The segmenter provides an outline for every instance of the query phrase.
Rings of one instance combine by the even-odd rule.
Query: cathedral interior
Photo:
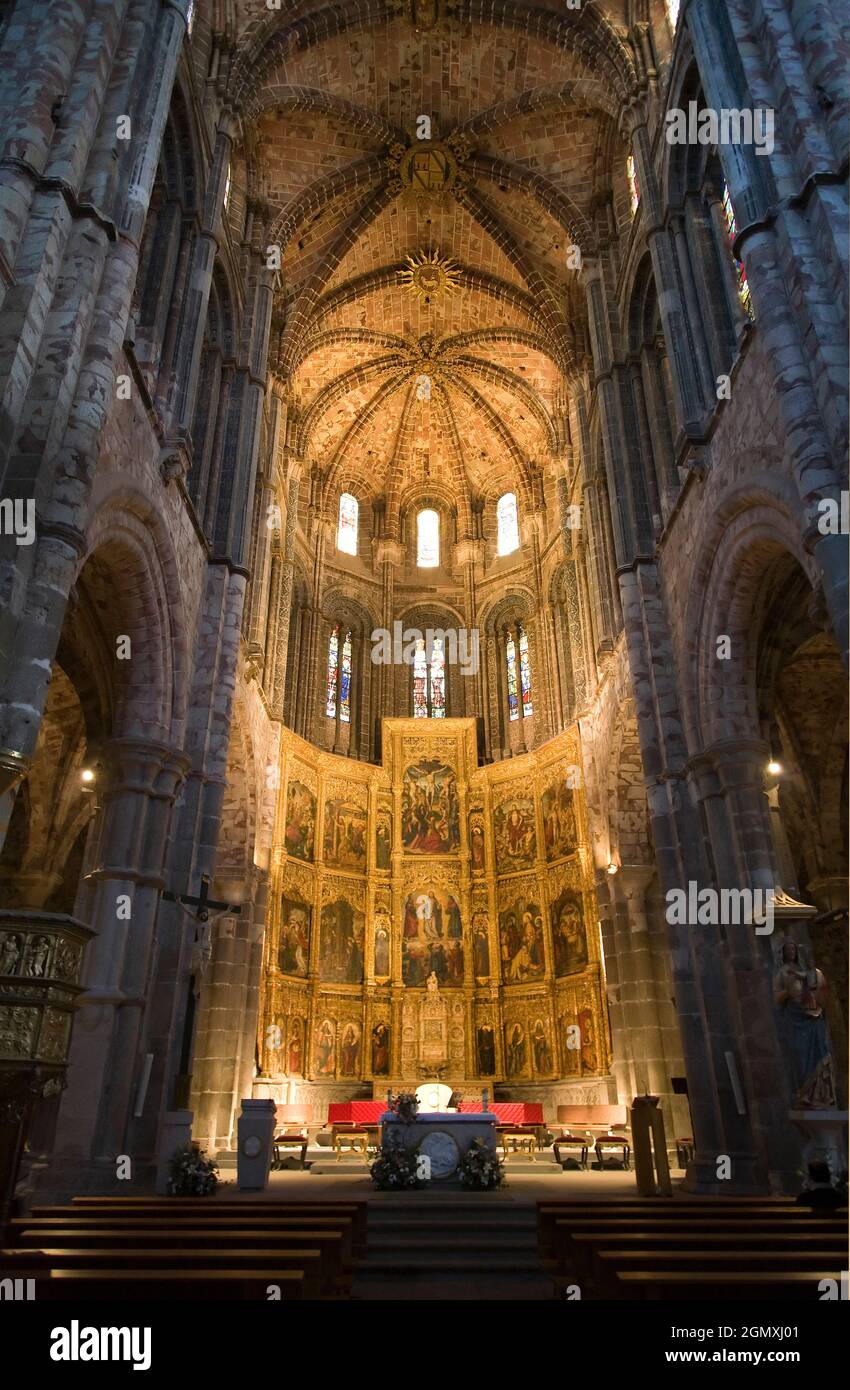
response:
[[[0,1101],[17,1120],[3,1142],[2,1180],[44,1201],[115,1189],[116,1155],[128,1155],[149,1184],[181,1132],[213,1156],[233,1151],[243,1099],[306,1107],[320,1130],[332,1104],[376,1099],[435,1078],[469,1098],[538,1103],[552,1128],[561,1106],[622,1106],[656,1095],[669,1144],[692,1138],[681,1179],[689,1192],[795,1193],[806,1153],[846,1167],[847,965],[848,25],[833,0],[339,0],[0,0]],[[765,139],[671,138],[670,112],[754,110],[771,117]]]

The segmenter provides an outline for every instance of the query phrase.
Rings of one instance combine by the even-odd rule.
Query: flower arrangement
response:
[[[458,1170],[461,1183],[465,1187],[480,1190],[489,1190],[502,1186],[504,1182],[504,1166],[494,1150],[488,1147],[484,1140],[475,1138],[461,1160]]]
[[[396,1114],[399,1120],[404,1123],[411,1123],[416,1117],[419,1107],[419,1100],[414,1092],[401,1092],[389,1101],[389,1109]]]
[[[219,1169],[214,1160],[205,1157],[205,1153],[192,1143],[176,1150],[171,1159],[169,1169],[168,1194],[178,1196],[207,1196],[214,1193],[219,1183]]]
[[[381,1149],[378,1157],[370,1167],[370,1174],[375,1185],[381,1190],[417,1189],[425,1186],[424,1180],[417,1175],[417,1156],[415,1152],[400,1145],[388,1146],[384,1144]]]

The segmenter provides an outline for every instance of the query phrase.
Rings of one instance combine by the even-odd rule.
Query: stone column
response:
[[[90,871],[86,876],[84,913],[96,932],[88,953],[70,1059],[69,1085],[60,1110],[57,1155],[59,1169],[85,1186],[93,1169],[101,1182],[114,1178],[115,1159],[124,1149],[140,1071],[140,1042],[152,965],[155,920],[162,887],[166,839],[175,793],[189,760],[162,745],[134,739],[117,739],[101,750],[102,801]]]

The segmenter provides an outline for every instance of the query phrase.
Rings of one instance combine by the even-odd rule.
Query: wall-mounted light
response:
[[[608,874],[613,876],[618,872],[619,866],[616,862],[612,860],[608,863],[607,870]]]
[[[782,763],[772,760],[767,763],[766,770],[768,774],[773,777],[777,777],[781,775],[783,771]]]
[[[89,788],[91,787],[95,780],[95,772],[89,768],[84,768],[81,773],[81,781],[84,787]]]

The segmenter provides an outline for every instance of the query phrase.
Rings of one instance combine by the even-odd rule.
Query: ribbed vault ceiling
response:
[[[616,119],[635,77],[618,7],[589,3],[578,13],[559,5],[457,4],[424,33],[415,31],[411,4],[287,5],[279,15],[246,17],[229,83],[242,106],[249,197],[262,197],[276,210],[275,238],[282,247],[270,366],[286,380],[298,417],[298,452],[322,470],[328,495],[344,481],[375,497],[428,478],[472,499],[514,489],[527,506],[539,499],[542,468],[558,449],[571,379],[589,362],[584,292],[567,254],[571,244],[596,255],[601,231],[616,231],[630,216],[624,174],[625,148]],[[430,116],[437,159],[449,163],[448,189],[425,198],[411,189],[405,151],[430,149],[416,137],[417,118]],[[457,284],[452,292],[418,298],[401,280],[408,259],[426,253],[451,259]]]

